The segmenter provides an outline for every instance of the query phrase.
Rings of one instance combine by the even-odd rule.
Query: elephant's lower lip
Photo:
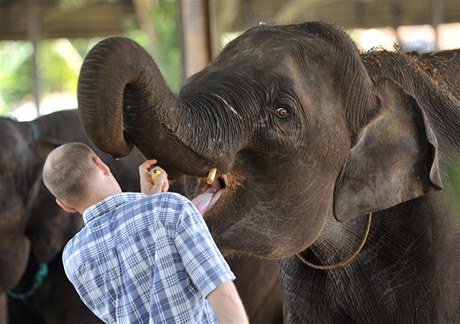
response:
[[[226,190],[227,189],[223,189],[217,190],[212,188],[208,189],[205,193],[199,195],[195,198],[192,201],[195,206],[198,210],[203,216],[204,217],[208,209],[212,208],[212,207]]]
[[[212,208],[222,195],[222,193],[223,195],[226,191],[225,187],[224,189],[221,189],[214,194],[207,208],[207,210]],[[206,212],[203,215],[206,219],[205,214]]]

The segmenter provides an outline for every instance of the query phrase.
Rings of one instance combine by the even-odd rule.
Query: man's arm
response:
[[[235,286],[232,281],[225,281],[224,283],[214,289],[207,297],[207,299],[211,305],[216,315],[219,324],[236,323],[249,323],[243,304],[239,296]]]

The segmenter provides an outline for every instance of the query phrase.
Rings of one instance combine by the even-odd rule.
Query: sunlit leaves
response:
[[[31,67],[30,58],[32,54],[32,45],[27,42],[21,42],[5,41],[0,43],[0,114],[3,114],[7,112],[11,103],[16,101],[30,92],[31,84]]]
[[[40,50],[39,55],[41,64],[39,64],[42,84],[42,92],[67,92],[76,93],[77,83],[79,73],[83,58],[78,52],[72,43],[67,39],[58,39],[54,40],[46,40],[40,43]]]
[[[174,90],[178,90],[180,82],[180,51],[177,39],[176,12],[177,1],[169,0],[159,0],[150,2],[149,11],[149,19],[156,31],[158,39],[154,45],[144,32],[140,30],[137,17],[133,15],[125,18],[125,36],[130,37],[139,42],[154,57],[168,84]],[[37,53],[38,64],[39,88],[40,95],[43,99],[48,93],[61,92],[76,94],[78,76],[82,61],[88,52],[100,39],[45,39],[40,41]],[[32,65],[31,61],[33,49],[30,42],[18,42],[2,41],[0,45],[0,114],[5,115],[27,97],[32,97]],[[59,0],[60,6],[65,10],[83,5],[90,0]],[[116,2],[119,0],[107,0],[107,2]]]

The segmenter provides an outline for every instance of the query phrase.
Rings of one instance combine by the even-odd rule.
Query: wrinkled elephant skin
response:
[[[206,68],[186,80],[177,95],[170,91],[155,63],[144,49],[129,39],[116,37],[103,40],[88,53],[80,73],[78,89],[79,108],[83,126],[98,147],[115,156],[126,155],[134,145],[147,157],[155,157],[174,178],[182,174],[203,177],[214,167],[225,191],[204,216],[219,249],[229,253],[241,252],[280,260],[284,321],[288,323],[420,323],[460,323],[460,271],[459,212],[448,204],[454,192],[450,178],[460,151],[460,50],[426,54],[379,51],[360,53],[350,38],[340,28],[320,22],[309,23],[281,26],[260,25],[249,30],[228,44]],[[334,268],[330,270],[316,270],[307,262]],[[103,120],[107,127],[95,127]],[[204,188],[198,184],[195,194]],[[368,218],[371,224],[367,237]]]

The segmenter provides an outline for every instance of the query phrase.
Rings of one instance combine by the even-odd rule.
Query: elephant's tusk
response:
[[[224,181],[225,187],[230,187],[231,185],[231,179],[229,175],[225,174],[223,174],[222,177]]]
[[[214,181],[217,171],[217,168],[215,167],[213,168],[211,168],[208,174],[207,180],[207,184],[211,185]]]

